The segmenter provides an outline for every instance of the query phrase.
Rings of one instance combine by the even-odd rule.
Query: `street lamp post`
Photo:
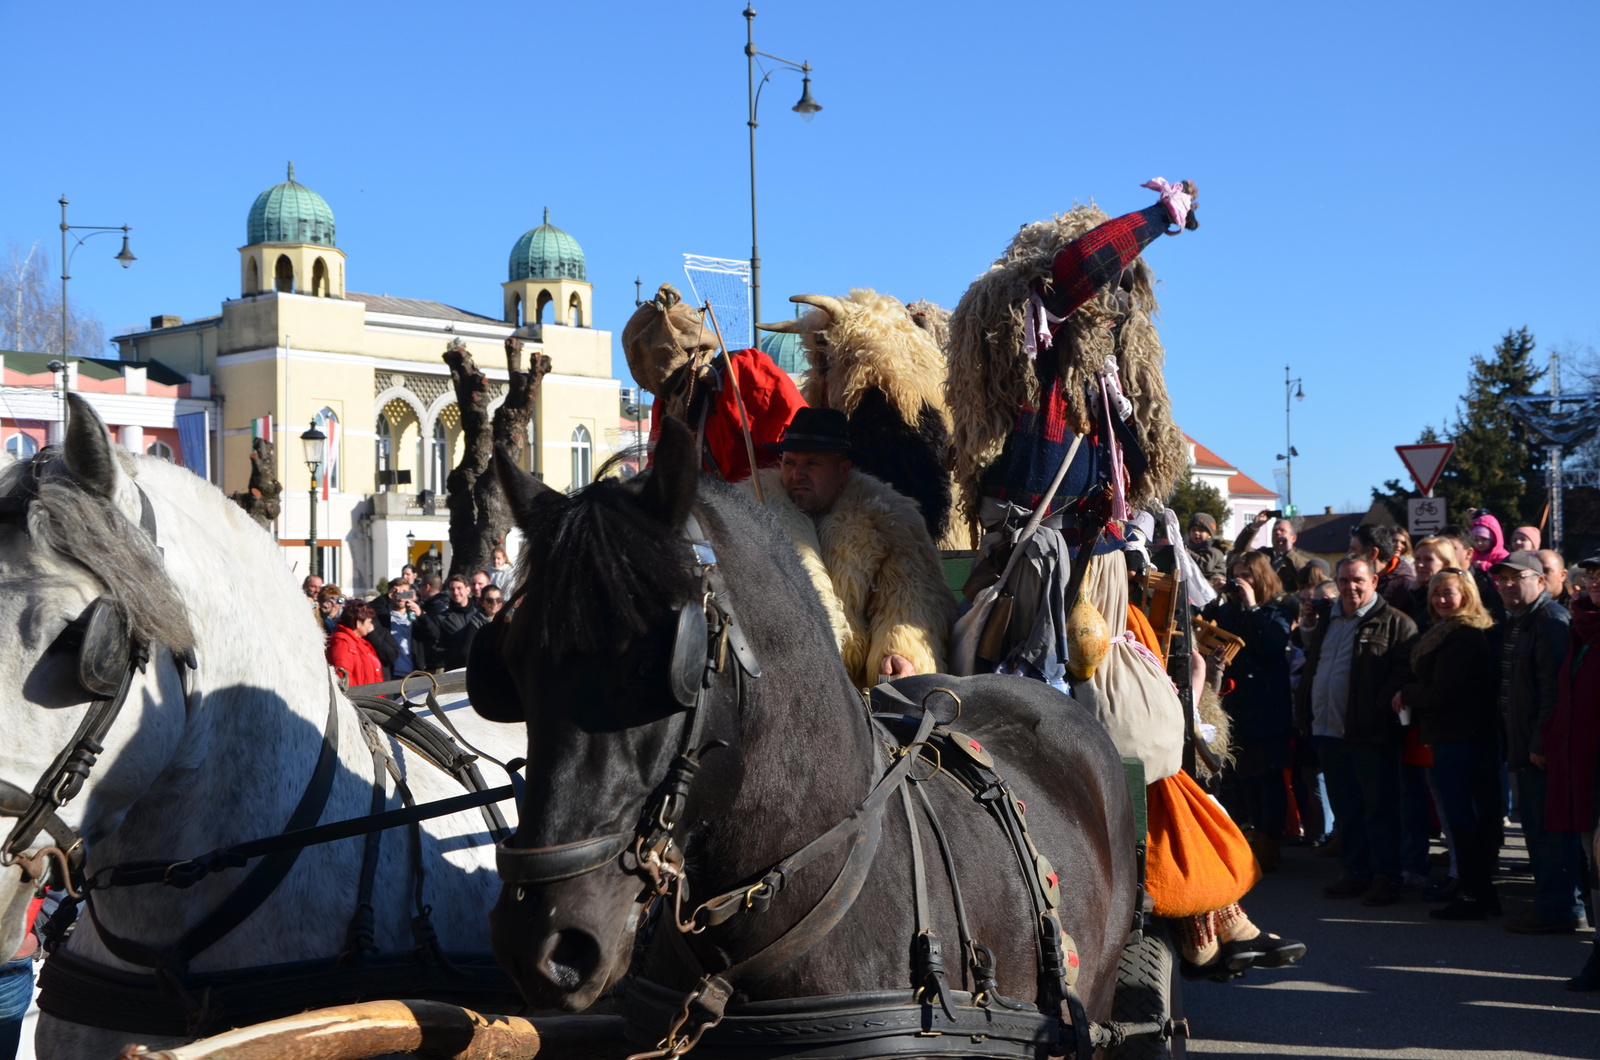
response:
[[[311,484],[309,497],[310,505],[310,528],[308,542],[311,552],[309,573],[320,578],[322,574],[317,533],[317,504],[318,474],[325,457],[326,435],[318,429],[313,418],[308,430],[300,436],[303,444],[305,462],[310,472]]]
[[[752,250],[751,256],[752,308],[754,322],[761,319],[760,296],[760,262],[757,231],[757,211],[755,149],[755,135],[760,92],[772,75],[780,70],[794,70],[803,74],[803,93],[799,101],[791,108],[807,121],[823,108],[812,97],[809,86],[811,68],[808,62],[797,63],[757,50],[753,43],[753,21],[757,13],[750,3],[743,13],[747,20],[747,44],[745,48],[747,59],[749,114],[748,122],[750,149]],[[782,65],[766,72],[758,84],[754,77],[757,56],[764,57]]]
[[[64,359],[69,355],[68,340],[68,313],[67,282],[70,278],[69,269],[71,258],[87,239],[108,232],[120,231],[124,236],[120,253],[114,257],[125,269],[136,259],[130,252],[128,235],[131,226],[95,226],[69,225],[67,218],[67,208],[69,202],[63,193],[59,201],[62,218],[60,224],[62,242],[61,355]],[[71,232],[87,232],[85,236],[77,237],[69,257],[67,242]]]
[[[1294,515],[1294,508],[1292,498],[1292,459],[1299,454],[1292,444],[1291,421],[1291,398],[1304,401],[1303,378],[1290,379],[1290,366],[1285,365],[1285,384],[1286,388],[1285,407],[1286,453],[1276,455],[1277,459],[1285,461],[1286,478],[1285,482],[1286,494],[1285,498],[1286,514]]]

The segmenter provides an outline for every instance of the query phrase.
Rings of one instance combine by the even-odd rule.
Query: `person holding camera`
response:
[[[374,628],[367,638],[378,654],[386,680],[404,676],[422,667],[413,632],[414,624],[422,614],[414,586],[400,577],[390,583],[388,594],[372,601],[375,614]]]
[[[1304,587],[1301,583],[1301,572],[1315,557],[1296,548],[1298,537],[1293,521],[1280,510],[1267,510],[1259,513],[1241,530],[1234,543],[1234,554],[1244,556],[1250,549],[1250,543],[1263,525],[1272,521],[1271,545],[1254,550],[1266,556],[1273,572],[1286,590],[1291,592]]]
[[[1222,596],[1207,607],[1205,616],[1244,640],[1244,646],[1225,670],[1222,703],[1231,720],[1230,739],[1235,760],[1228,772],[1244,809],[1243,816],[1254,828],[1247,837],[1264,871],[1275,871],[1287,815],[1287,795],[1282,773],[1290,764],[1290,738],[1293,727],[1288,650],[1291,625],[1290,613],[1284,609],[1282,587],[1264,552],[1252,551],[1234,560]]]

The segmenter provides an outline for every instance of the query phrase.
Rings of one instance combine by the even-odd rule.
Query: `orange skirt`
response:
[[[1244,836],[1228,815],[1183,771],[1147,786],[1148,826],[1146,888],[1152,899],[1154,914],[1165,917],[1191,916],[1219,909],[1238,901],[1258,881],[1261,871]]]

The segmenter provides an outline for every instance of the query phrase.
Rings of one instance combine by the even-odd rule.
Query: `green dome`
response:
[[[247,223],[247,245],[270,243],[309,243],[336,247],[334,217],[326,201],[312,190],[295,182],[293,162],[288,165],[288,180],[260,193],[250,210]]]
[[[586,281],[586,261],[582,250],[570,234],[549,224],[549,211],[547,206],[544,210],[544,223],[524,233],[513,247],[509,262],[509,280],[566,280]]]
[[[781,370],[791,375],[803,373],[807,367],[803,352],[801,335],[793,333],[766,333],[759,339],[759,348],[769,356]]]

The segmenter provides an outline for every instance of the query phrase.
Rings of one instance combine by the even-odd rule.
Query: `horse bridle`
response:
[[[82,866],[85,853],[81,836],[57,812],[79,793],[104,749],[104,740],[128,698],[135,673],[144,671],[150,659],[149,645],[135,639],[113,600],[105,595],[97,597],[59,636],[49,650],[76,649],[75,672],[77,683],[90,698],[88,708],[74,736],[46,768],[31,792],[0,779],[0,816],[18,819],[0,849],[0,866],[19,865],[25,882],[42,881],[52,861],[58,865],[61,886],[75,896],[73,876]],[[38,497],[36,489],[26,487],[17,494],[0,499],[0,520],[20,522],[25,529],[28,512]],[[141,505],[140,526],[154,545],[157,540],[156,519],[148,496],[136,485]],[[53,841],[31,855],[26,853],[43,830]],[[182,658],[193,667],[192,652]]]
[[[740,670],[752,679],[761,677],[761,668],[736,619],[731,602],[717,570],[717,555],[692,512],[686,519],[684,531],[700,581],[700,594],[678,607],[669,678],[672,695],[687,716],[680,747],[663,780],[647,799],[634,829],[547,847],[519,848],[502,843],[496,847],[497,869],[504,883],[517,886],[519,898],[524,887],[553,883],[584,876],[622,858],[624,870],[648,880],[655,894],[665,894],[682,871],[682,854],[673,836],[699,764],[705,719],[705,702],[716,675],[727,669],[729,649]]]

